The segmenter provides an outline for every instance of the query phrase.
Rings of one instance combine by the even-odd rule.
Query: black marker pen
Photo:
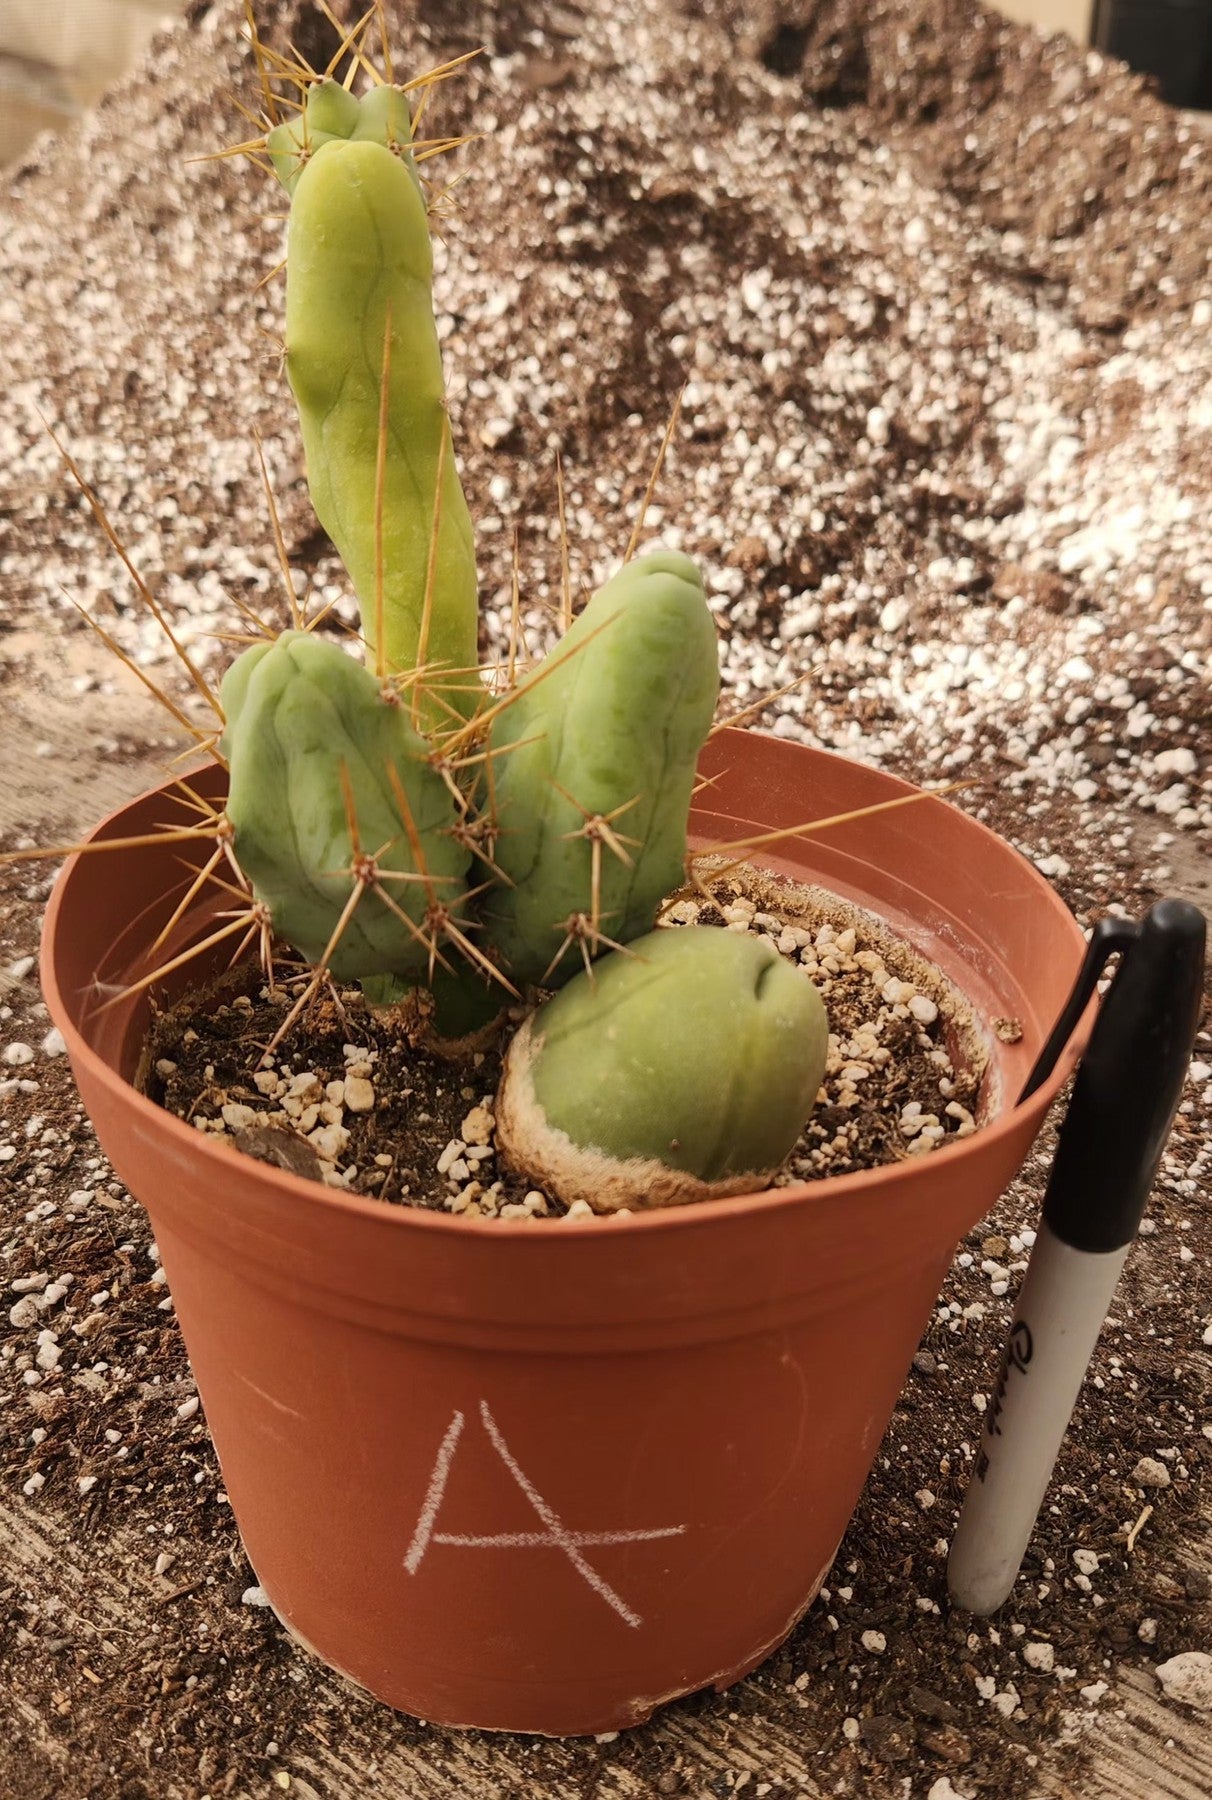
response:
[[[1110,950],[1122,950],[1121,964],[1099,1013],[1077,1075],[1043,1206],[1043,1215],[985,1421],[976,1464],[949,1555],[948,1584],[954,1605],[985,1616],[1004,1602],[1018,1573],[1087,1367],[1153,1184],[1180,1097],[1198,1022],[1206,931],[1203,915],[1186,901],[1164,900],[1154,905],[1138,927],[1113,921],[1097,941],[1068,1014],[1069,1030]]]

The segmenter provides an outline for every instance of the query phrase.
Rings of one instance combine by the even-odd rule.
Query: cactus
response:
[[[507,882],[492,887],[481,906],[489,940],[518,979],[561,985],[603,942],[626,942],[651,928],[660,902],[682,878],[686,849],[686,826],[696,762],[711,723],[719,686],[715,629],[696,566],[685,556],[663,551],[626,564],[594,597],[554,650],[520,682],[518,699],[495,716],[488,737],[498,838],[495,859]]]
[[[510,1047],[497,1106],[497,1139],[514,1166],[570,1203],[582,1198],[597,1211],[665,1205],[753,1190],[768,1179],[791,1149],[812,1106],[827,1064],[828,1028],[822,1001],[809,980],[763,939],[702,927],[655,930],[574,978],[524,1025]]]
[[[432,727],[450,727],[452,707],[466,716],[483,694],[478,678],[476,566],[471,523],[454,460],[432,298],[432,256],[425,201],[412,155],[408,96],[392,86],[379,87],[360,102],[331,79],[310,88],[300,118],[276,127],[266,141],[277,174],[291,195],[287,257],[286,368],[299,411],[312,501],[355,584],[372,664],[382,673],[426,668],[418,715]]]
[[[432,259],[407,92],[384,82],[360,100],[333,80],[306,81],[299,117],[271,128],[262,145],[291,199],[285,360],[299,410],[313,502],[354,580],[368,649],[366,667],[300,628],[243,652],[222,683],[232,852],[278,932],[321,971],[362,981],[372,1005],[397,1002],[467,1048],[500,1011],[498,986],[561,988],[530,1015],[509,1051],[500,1100],[501,1142],[522,1171],[598,1208],[669,1203],[752,1187],[774,1169],[797,1137],[822,1075],[828,1030],[816,991],[765,942],[705,929],[652,930],[660,902],[682,881],[695,765],[712,720],[719,684],[715,625],[694,563],[666,550],[623,563],[548,655],[504,695],[489,696],[476,671],[476,576],[470,522],[454,465],[431,296]]]
[[[430,763],[430,748],[410,726],[397,697],[340,649],[303,632],[287,631],[273,643],[247,648],[229,670],[220,689],[227,722],[221,748],[231,768],[227,810],[239,865],[271,913],[276,930],[315,965],[322,961],[343,979],[388,973],[425,979],[430,961],[427,915],[432,900],[458,916],[470,853],[457,839],[458,813],[450,791]],[[338,928],[362,869],[364,891],[340,932]]]

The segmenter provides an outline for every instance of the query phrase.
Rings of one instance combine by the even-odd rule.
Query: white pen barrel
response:
[[[1021,1565],[1072,1411],[1128,1251],[1128,1245],[1106,1252],[1086,1252],[1069,1247],[1042,1222],[1017,1302],[1012,1329],[986,1415],[979,1452],[949,1556],[948,1584],[953,1604],[982,1616],[993,1612],[1006,1599]]]

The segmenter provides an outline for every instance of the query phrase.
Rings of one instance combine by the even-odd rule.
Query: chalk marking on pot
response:
[[[302,1413],[290,1407],[261,1388],[242,1372],[236,1370],[237,1377],[252,1391],[274,1408],[290,1418],[299,1419],[303,1417]]]
[[[464,1414],[456,1410],[439,1448],[415,1531],[405,1557],[404,1566],[409,1574],[416,1574],[432,1538],[434,1525],[441,1506],[455,1451],[464,1426]]]
[[[550,1547],[554,1541],[549,1531],[509,1532],[483,1534],[459,1533],[432,1533],[431,1542],[440,1545],[475,1548],[521,1547],[526,1548]],[[612,1531],[566,1533],[568,1540],[579,1548],[631,1542],[650,1541],[682,1535],[686,1528],[682,1526]]]
[[[562,1552],[585,1582],[633,1629],[644,1622],[582,1554],[582,1548],[653,1541],[684,1535],[687,1525],[585,1532],[571,1531],[530,1480],[510,1450],[485,1400],[480,1401],[481,1422],[498,1456],[542,1523],[543,1531],[476,1534],[438,1532],[435,1528],[465,1420],[463,1413],[455,1411],[439,1448],[414,1533],[403,1562],[408,1574],[416,1574],[431,1544],[467,1548],[555,1548]]]

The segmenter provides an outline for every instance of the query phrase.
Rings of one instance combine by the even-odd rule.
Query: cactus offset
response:
[[[346,565],[359,599],[371,659],[380,672],[426,670],[418,695],[419,717],[431,726],[449,726],[453,709],[470,714],[483,692],[478,678],[476,565],[471,523],[454,460],[432,297],[432,253],[425,200],[411,151],[411,122],[406,94],[380,86],[360,102],[333,80],[311,87],[299,119],[276,127],[266,142],[277,173],[292,196],[287,251],[286,366],[299,411],[313,505]]]
[[[767,940],[704,927],[655,930],[576,977],[528,1021],[512,1043],[498,1100],[498,1140],[516,1167],[569,1202],[582,1198],[598,1211],[669,1204],[751,1190],[769,1178],[790,1151],[811,1108],[825,1070],[829,1030],[821,998],[805,975],[783,959]]]
[[[697,569],[686,556],[661,551],[625,565],[594,597],[551,654],[519,683],[518,698],[495,715],[488,738],[498,839],[495,858],[509,885],[494,885],[482,903],[488,938],[519,979],[559,986],[606,942],[626,942],[651,928],[660,902],[682,878],[686,849],[686,826],[697,758],[711,724],[719,683],[715,629]]]
[[[271,644],[247,649],[228,672],[220,692],[227,721],[222,747],[231,768],[227,813],[240,866],[271,913],[276,930],[314,964],[323,959],[361,874],[365,890],[325,960],[334,974],[347,980],[386,972],[423,980],[431,970],[427,915],[433,902],[458,916],[470,854],[456,839],[457,809],[446,784],[430,765],[430,748],[410,726],[396,695],[335,646],[291,630]]]

